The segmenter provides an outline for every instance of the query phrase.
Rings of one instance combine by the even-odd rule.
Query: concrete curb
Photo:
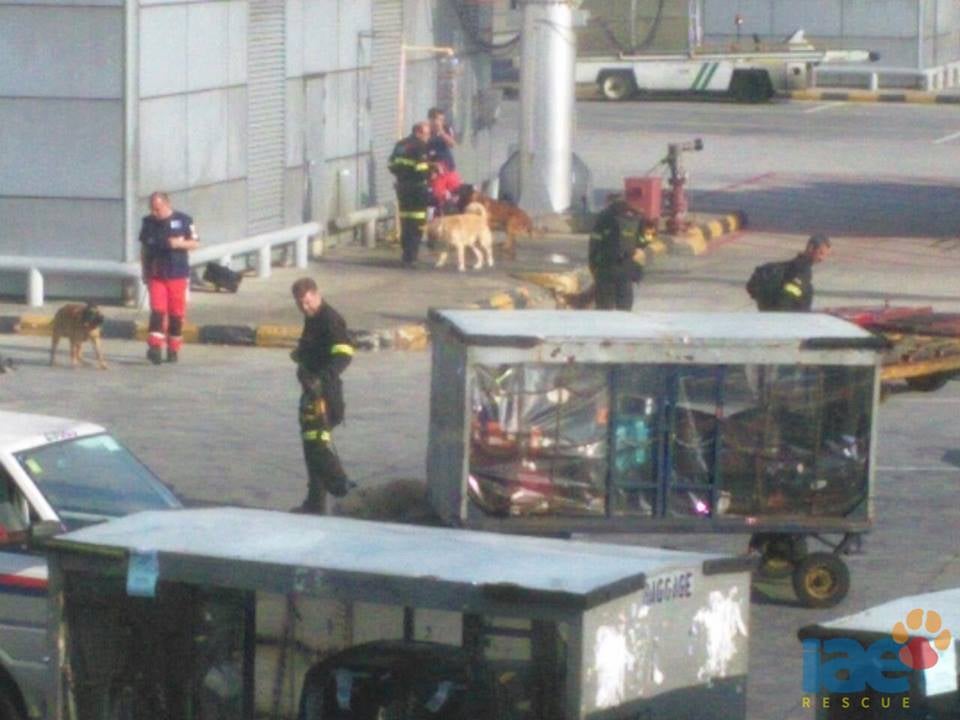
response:
[[[669,244],[671,253],[681,255],[699,255],[705,253],[711,241],[745,227],[747,223],[746,215],[741,210],[706,222],[692,226],[684,235],[673,237]]]
[[[199,325],[185,324],[183,330],[183,342],[227,346],[294,348],[302,331],[302,325]],[[429,334],[425,323],[413,323],[384,329],[351,331],[351,340],[357,349],[363,351],[375,351],[388,349],[418,351],[428,349]],[[50,337],[53,317],[28,314],[17,316],[0,316],[0,334],[14,334]],[[512,310],[529,307],[531,302],[530,290],[523,287],[516,287],[467,306],[476,309]],[[146,341],[147,323],[124,320],[106,319],[101,329],[101,336],[105,339],[137,340]]]
[[[931,104],[960,104],[960,95],[954,94],[907,90],[901,91],[841,90],[835,89],[814,89],[808,90],[784,91],[777,96],[793,100],[821,101],[874,102]]]

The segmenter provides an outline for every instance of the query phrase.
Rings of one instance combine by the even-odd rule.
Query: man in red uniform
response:
[[[331,305],[323,300],[314,281],[307,277],[296,280],[291,289],[294,300],[304,317],[303,330],[297,346],[290,357],[297,363],[297,377],[302,389],[299,407],[299,418],[304,455],[308,474],[307,498],[296,511],[323,515],[326,511],[326,496],[328,492],[336,497],[343,497],[353,485],[348,479],[332,443],[332,430],[344,420],[345,406],[340,375],[351,362],[354,352],[344,319]]]
[[[140,234],[142,277],[148,288],[151,312],[149,326],[147,358],[154,364],[160,364],[163,360],[162,350],[167,347],[167,362],[177,362],[182,342],[182,331],[186,308],[186,296],[190,272],[188,252],[199,247],[199,240],[191,217],[172,208],[169,197],[163,192],[153,192],[150,197],[151,213],[143,218]]]

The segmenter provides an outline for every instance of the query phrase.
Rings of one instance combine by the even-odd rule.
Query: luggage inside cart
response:
[[[847,592],[850,577],[840,555],[852,549],[872,523],[871,494],[875,412],[878,393],[878,352],[884,341],[853,324],[822,314],[680,313],[432,311],[433,350],[431,425],[428,453],[428,492],[434,508],[447,523],[508,532],[735,532],[748,533],[767,573],[791,575],[799,597],[811,606],[837,603]],[[807,539],[822,540],[828,552],[811,552]]]

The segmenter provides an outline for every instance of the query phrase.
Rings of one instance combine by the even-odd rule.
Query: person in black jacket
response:
[[[429,183],[431,168],[428,158],[428,144],[431,134],[430,123],[422,120],[414,125],[410,136],[403,139],[396,144],[390,157],[388,167],[390,171],[396,178],[395,188],[397,195],[401,228],[402,260],[404,267],[412,268],[416,262],[423,230],[427,220],[427,210],[430,200]]]
[[[589,267],[594,280],[596,305],[597,309],[610,310],[614,309],[631,310],[633,306],[633,284],[643,278],[643,268],[633,259],[638,246],[637,240],[628,236],[622,231],[619,221],[620,217],[633,217],[637,214],[626,201],[618,197],[613,197],[606,208],[598,216],[589,239]]]
[[[354,354],[344,319],[329,303],[324,302],[314,281],[307,277],[296,280],[291,288],[294,299],[305,319],[302,333],[297,346],[290,357],[297,363],[297,377],[302,389],[299,406],[299,420],[304,454],[308,475],[308,489],[305,501],[297,511],[323,515],[326,511],[326,496],[328,492],[336,497],[343,497],[353,485],[348,479],[332,443],[332,430],[344,420],[345,406],[340,376],[350,363]]]
[[[779,281],[779,289],[767,300],[758,300],[758,309],[762,311],[807,312],[812,308],[814,289],[812,281],[812,267],[826,259],[830,253],[831,245],[829,238],[821,233],[810,237],[803,252],[784,264],[783,274]]]

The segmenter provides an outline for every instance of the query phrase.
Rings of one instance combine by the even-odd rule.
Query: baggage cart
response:
[[[750,547],[760,553],[762,572],[791,576],[800,600],[813,607],[838,603],[848,591],[849,573],[840,556],[854,548],[872,523],[871,495],[881,339],[848,322],[827,315],[775,313],[691,313],[431,311],[430,327],[433,343],[431,422],[428,450],[428,493],[432,506],[448,524],[516,533],[731,532],[751,534]],[[822,541],[829,551],[810,551],[807,538]]]

